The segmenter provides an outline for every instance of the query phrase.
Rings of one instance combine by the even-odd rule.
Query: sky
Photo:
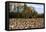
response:
[[[44,13],[44,5],[38,4],[27,4],[27,6],[32,7],[30,6],[34,7],[34,8],[38,13],[39,14]]]

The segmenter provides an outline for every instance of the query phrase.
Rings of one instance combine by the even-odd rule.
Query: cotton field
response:
[[[19,18],[12,18],[10,19],[9,20],[9,29],[25,29],[30,28],[28,29],[33,28],[43,28],[44,26],[44,18],[31,18],[27,19]]]

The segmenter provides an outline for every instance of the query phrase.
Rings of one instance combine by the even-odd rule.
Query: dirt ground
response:
[[[33,28],[40,28],[44,27],[44,18],[37,18],[25,19],[17,18],[19,19],[13,18],[8,20],[10,21],[9,24],[9,29],[22,29]]]

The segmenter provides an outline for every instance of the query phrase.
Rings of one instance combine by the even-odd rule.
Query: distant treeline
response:
[[[23,6],[24,8],[23,12],[19,13],[13,12],[9,12],[9,18],[44,18],[44,12],[43,14],[39,14],[36,12],[34,7],[29,7],[26,5]],[[33,9],[32,10],[32,8],[33,8]]]
[[[11,12],[10,14],[9,12],[9,18],[44,18],[44,14],[29,14],[19,13],[15,13]]]

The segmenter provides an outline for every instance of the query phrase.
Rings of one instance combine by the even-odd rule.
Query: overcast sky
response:
[[[27,6],[31,7],[31,6],[35,8],[35,9],[39,14],[44,13],[44,5],[36,4],[27,4]]]

